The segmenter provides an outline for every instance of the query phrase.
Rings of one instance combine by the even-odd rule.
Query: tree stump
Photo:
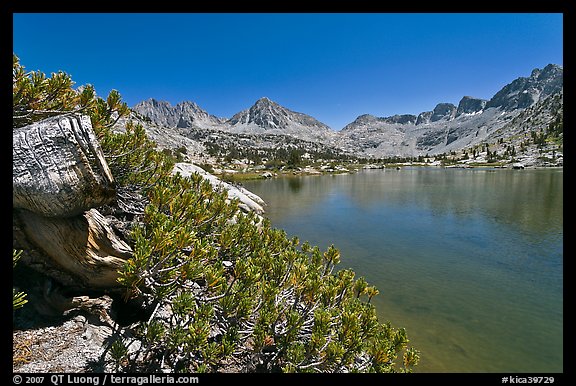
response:
[[[111,203],[115,198],[114,180],[92,127],[89,117],[71,114],[51,118],[13,130],[13,186],[14,230],[13,235],[15,247],[23,246],[33,250],[21,260],[64,284],[87,288],[109,288],[117,286],[118,271],[132,254],[130,247],[115,233],[105,217],[94,208]]]
[[[115,196],[114,180],[106,162],[101,148],[93,131],[89,116],[69,115],[55,117],[13,130],[13,207],[25,209],[35,213],[49,217],[69,217],[81,214],[85,211],[111,202]]]

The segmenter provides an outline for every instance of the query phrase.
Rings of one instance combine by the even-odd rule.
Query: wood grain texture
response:
[[[90,288],[106,288],[117,287],[118,270],[122,268],[126,260],[132,256],[132,250],[125,242],[116,235],[105,217],[95,209],[91,209],[83,214],[75,217],[64,218],[46,217],[24,210],[18,211],[20,226],[27,239],[49,259],[51,264],[56,266],[76,278],[78,285]]]
[[[66,217],[77,216],[85,211],[111,202],[115,196],[114,180],[105,160],[101,148],[93,131],[89,117],[78,115],[65,115],[51,118],[13,130],[13,207],[24,209],[48,217]]]

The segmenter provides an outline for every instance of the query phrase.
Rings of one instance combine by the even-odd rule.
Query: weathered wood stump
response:
[[[37,268],[41,266],[44,273],[67,285],[73,280],[76,286],[90,288],[108,288],[117,286],[118,271],[132,254],[130,247],[116,235],[105,217],[94,208],[111,203],[115,198],[114,180],[92,128],[89,116],[66,115],[51,118],[13,130],[13,174],[14,246],[30,246],[36,249],[21,260]]]
[[[111,202],[115,196],[114,181],[91,125],[90,118],[85,116],[69,115],[55,117],[13,130],[13,207],[26,209],[35,213],[49,217],[69,217],[78,215],[89,209]]]
[[[131,255],[132,250],[125,242],[116,236],[104,216],[95,209],[91,209],[83,214],[75,217],[61,218],[45,217],[26,210],[19,211],[19,216],[22,223],[22,229],[31,243],[42,250],[59,268],[71,273],[80,280],[83,286],[94,288],[112,287],[117,286],[118,271]]]

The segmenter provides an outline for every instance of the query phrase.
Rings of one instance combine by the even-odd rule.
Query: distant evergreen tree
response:
[[[291,149],[289,153],[287,163],[288,167],[293,168],[299,167],[302,161],[301,158],[301,153],[302,152],[297,149]]]

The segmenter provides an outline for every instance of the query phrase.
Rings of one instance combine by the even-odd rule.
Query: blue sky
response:
[[[13,15],[13,50],[28,70],[40,70],[49,73],[61,70],[70,74],[77,85],[92,83],[101,96],[106,96],[111,89],[117,89],[129,106],[151,97],[175,104],[185,100],[193,101],[210,113],[222,117],[228,117],[251,106],[259,98],[265,96],[292,110],[309,114],[338,131],[363,113],[386,117],[395,114],[415,114],[433,109],[440,102],[458,103],[464,95],[488,99],[506,84],[550,63],[563,65],[563,15],[538,13],[467,13],[461,14],[395,13],[225,14],[191,13],[187,14],[149,13],[17,14]]]

